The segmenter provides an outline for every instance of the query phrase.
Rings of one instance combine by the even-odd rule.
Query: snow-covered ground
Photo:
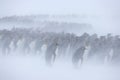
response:
[[[43,58],[42,60],[40,56],[0,56],[0,80],[120,80],[120,68],[117,66],[111,66],[106,64],[104,65],[85,65],[85,64],[79,68],[77,68],[77,69],[72,66],[71,63],[62,61],[56,61],[54,65],[50,67],[45,64]]]

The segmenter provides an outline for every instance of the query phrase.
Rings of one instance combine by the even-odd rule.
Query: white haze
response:
[[[50,14],[54,15],[63,14],[61,15],[74,14],[81,15],[85,16],[86,20],[86,22],[88,22],[92,24],[95,30],[95,32],[102,34],[111,33],[116,34],[120,34],[120,5],[119,7],[120,1],[118,0],[0,0],[0,17],[10,16],[15,15],[24,16],[22,15]],[[55,62],[55,64],[51,67],[46,66],[44,62],[44,59],[40,59],[43,57],[37,56],[31,56],[12,55],[8,56],[0,56],[0,80],[120,80],[120,70],[119,66],[109,65],[108,64],[100,65],[83,64],[83,66],[78,69],[75,69],[70,62],[59,61],[59,60]],[[15,53],[14,52],[11,54],[16,54],[19,52]]]
[[[23,55],[19,50],[17,51],[11,51],[10,55],[6,56],[1,56],[0,54],[0,80],[119,80],[120,78],[119,73],[120,75],[120,70],[119,66],[114,65],[107,63],[100,65],[101,64],[91,63],[87,63],[86,58],[83,65],[77,68],[75,68],[72,64],[71,60],[67,59],[56,59],[55,63],[51,66],[48,66],[45,62],[44,58],[44,54],[46,49],[45,46],[43,46],[41,55],[33,55],[35,54]],[[87,54],[87,51],[86,52]]]
[[[41,58],[40,60],[40,56],[25,56],[27,57],[19,56],[9,56],[5,57],[0,57],[0,80],[119,80],[120,78],[119,73],[120,75],[120,68],[118,66],[102,65],[91,65],[85,64],[81,67],[79,69],[75,69],[69,62],[64,62],[56,61],[54,65],[55,66],[50,67],[46,66],[43,62],[44,62]]]
[[[15,15],[20,15],[18,16],[24,15],[41,14],[74,14],[83,15],[88,18],[87,19],[94,27],[96,31],[100,33],[102,32],[103,34],[110,33],[110,32],[116,34],[120,34],[119,30],[120,22],[120,7],[119,5],[120,1],[118,0],[0,0],[0,15],[1,17]]]

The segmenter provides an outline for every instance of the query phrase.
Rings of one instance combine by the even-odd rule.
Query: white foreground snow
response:
[[[71,63],[56,61],[54,65],[50,67],[46,66],[40,56],[1,56],[0,59],[0,80],[120,80],[120,68],[117,66],[113,66],[115,67],[108,65],[110,66],[106,65],[99,66],[97,65],[84,65],[78,69],[75,69],[71,64]]]

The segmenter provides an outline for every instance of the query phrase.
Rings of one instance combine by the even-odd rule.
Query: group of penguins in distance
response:
[[[120,36],[118,35],[113,35],[109,33],[109,34],[102,36],[98,36],[97,34],[93,34],[89,35],[88,33],[84,33],[80,35],[82,36],[78,36],[72,33],[68,33],[60,32],[62,33],[46,32],[42,32],[39,30],[35,30],[23,28],[13,28],[10,30],[6,29],[0,30],[0,51],[2,56],[10,55],[12,50],[14,51],[18,50],[19,45],[20,47],[20,41],[22,45],[23,46],[19,49],[21,50],[21,54],[25,55],[29,55],[32,51],[32,54],[36,55],[38,54],[42,54],[42,47],[46,45],[46,49],[44,55],[44,57],[46,64],[50,65],[54,65],[53,64],[57,58],[62,58],[60,59],[69,58],[74,66],[78,66],[78,65],[83,63],[84,62],[84,58],[85,54],[87,57],[87,61],[96,61],[97,63],[104,64],[106,59],[109,63],[118,64],[119,64],[120,60]],[[31,46],[32,43],[32,48]]]

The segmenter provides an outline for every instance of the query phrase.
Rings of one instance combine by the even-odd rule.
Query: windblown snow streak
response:
[[[8,29],[1,29],[0,32],[0,80],[31,80],[41,80],[39,79],[48,80],[57,80],[55,79],[62,80],[60,79],[67,80],[65,79],[72,80],[81,80],[79,79],[86,80],[102,80],[119,80],[120,78],[118,74],[120,73],[119,69],[120,61],[120,36],[118,35],[113,35],[109,33],[105,35],[99,35],[95,33],[94,34],[86,33],[87,32],[86,28],[84,32],[83,26],[84,27],[89,27],[89,25],[87,24],[70,23],[48,22],[43,23],[44,27],[40,28],[23,28],[15,27]],[[78,28],[78,30],[79,36],[75,33],[68,30],[69,26],[74,31],[77,31],[73,28],[81,26],[81,31],[80,33]],[[65,28],[60,28],[61,26],[65,26]],[[61,31],[56,31],[54,30],[58,29]],[[24,20],[23,23],[24,25]]]

